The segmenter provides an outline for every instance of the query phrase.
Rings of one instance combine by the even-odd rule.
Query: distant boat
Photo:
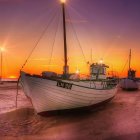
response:
[[[127,90],[137,90],[139,86],[138,87],[138,82],[135,77],[135,75],[136,71],[131,69],[131,50],[130,48],[129,59],[129,65],[128,74],[127,78],[125,78],[121,79],[120,84],[119,84],[122,89]]]
[[[90,107],[104,103],[109,101],[115,96],[117,89],[116,85],[112,85],[108,84],[108,80],[104,79],[99,79],[98,74],[95,79],[90,78],[92,79],[83,80],[79,79],[79,77],[72,75],[69,72],[69,67],[67,64],[67,49],[66,32],[65,7],[65,3],[66,2],[62,1],[62,13],[63,21],[64,53],[64,70],[62,75],[57,76],[55,72],[43,71],[42,76],[32,75],[31,75],[22,71],[21,72],[20,81],[22,85],[24,92],[25,93],[27,97],[29,97],[37,113],[40,113],[48,111],[65,110],[74,109],[78,109]],[[97,72],[103,68],[104,68],[104,65],[100,65],[100,69],[97,69]]]

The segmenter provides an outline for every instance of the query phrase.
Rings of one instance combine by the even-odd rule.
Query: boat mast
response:
[[[67,40],[66,35],[66,22],[65,9],[65,0],[61,0],[62,5],[63,19],[63,30],[64,44],[64,62],[63,73],[66,78],[69,71],[69,68],[67,64],[67,59],[68,61],[67,56],[67,42],[66,38]]]
[[[129,59],[129,72],[131,68],[131,50],[130,48]]]

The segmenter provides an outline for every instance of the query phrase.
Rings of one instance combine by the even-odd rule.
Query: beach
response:
[[[140,91],[123,91],[119,89],[114,99],[110,102],[96,109],[93,109],[89,111],[80,112],[76,113],[74,112],[62,114],[61,113],[49,116],[50,115],[41,116],[36,114],[29,100],[25,96],[21,87],[19,87],[17,99],[17,109],[15,104],[17,91],[16,89],[17,83],[5,83],[2,85],[0,85],[0,140],[32,140],[30,139],[38,140],[79,140],[77,139],[84,140],[136,140],[140,139]]]

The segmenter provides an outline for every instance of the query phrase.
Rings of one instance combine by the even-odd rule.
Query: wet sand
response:
[[[73,113],[66,113],[49,116],[40,116],[35,113],[30,103],[23,93],[22,89],[19,89],[18,102],[18,107],[15,111],[15,101],[16,89],[12,88],[7,90],[5,85],[5,88],[0,88],[0,140],[32,140],[30,139],[39,140],[79,140],[77,139],[84,140],[140,140],[140,91],[127,92],[119,90],[116,96],[112,101],[107,104],[103,106],[98,108],[98,109],[85,112]]]

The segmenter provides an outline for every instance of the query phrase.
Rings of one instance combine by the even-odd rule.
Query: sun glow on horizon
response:
[[[18,77],[14,75],[9,76],[8,78],[12,79],[16,79]]]
[[[6,50],[5,49],[4,47],[0,47],[0,51],[2,52]]]

